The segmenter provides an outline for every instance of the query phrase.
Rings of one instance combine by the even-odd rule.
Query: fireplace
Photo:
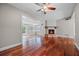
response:
[[[55,30],[53,29],[48,29],[48,34],[55,34]]]

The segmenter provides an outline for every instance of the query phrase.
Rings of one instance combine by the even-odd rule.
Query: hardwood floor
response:
[[[33,42],[29,43],[33,45],[31,45],[27,46],[26,42],[27,43],[26,41],[22,43],[24,44],[22,45],[20,45],[16,47],[3,51],[0,52],[0,56],[78,56],[79,55],[79,51],[77,49],[74,44],[75,43],[73,39],[69,38],[61,37],[49,37],[45,36],[47,37],[41,38],[41,41],[39,41],[43,43],[39,44],[37,43],[40,43],[35,41],[35,43],[31,43]]]

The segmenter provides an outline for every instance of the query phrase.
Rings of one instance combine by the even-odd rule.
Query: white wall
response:
[[[0,4],[0,48],[2,48],[16,44],[21,43],[21,39],[22,41],[21,36],[21,26],[22,16],[24,16],[28,17],[25,12],[21,11],[14,7],[9,5],[10,4]],[[29,18],[28,18],[29,20],[31,19]]]
[[[74,12],[75,12],[75,34],[76,42],[79,48],[79,4],[77,4],[77,5]]]
[[[56,21],[52,19],[48,19],[47,22],[47,26],[56,26]],[[44,37],[45,31],[45,20],[44,19],[40,22],[43,24],[42,27],[42,32],[41,32]]]
[[[11,45],[20,43],[21,41],[21,25],[20,27],[21,23],[21,18],[20,14],[16,8],[14,8],[7,4],[0,4],[0,48]]]
[[[75,14],[73,12],[72,18],[69,20],[62,19],[57,21],[56,24],[58,28],[56,30],[56,34],[61,36],[65,36],[73,38],[75,38]]]
[[[56,20],[52,19],[50,20],[48,20],[48,26],[56,26]]]

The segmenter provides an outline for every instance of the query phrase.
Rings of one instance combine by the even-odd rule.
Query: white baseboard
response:
[[[79,47],[75,42],[75,45],[79,51]]]
[[[15,47],[22,44],[23,43],[19,43],[11,45],[4,47],[0,48],[0,51],[3,51],[7,49]]]

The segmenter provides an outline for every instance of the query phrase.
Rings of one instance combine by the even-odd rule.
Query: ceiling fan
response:
[[[48,11],[49,12],[56,10],[56,7],[54,6],[50,3],[34,3],[37,5],[42,7],[36,11],[40,12],[38,11],[40,11],[44,13],[45,15]]]

